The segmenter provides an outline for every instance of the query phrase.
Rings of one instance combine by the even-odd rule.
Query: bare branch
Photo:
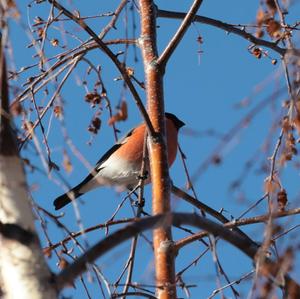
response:
[[[181,24],[177,31],[163,52],[160,56],[157,62],[162,68],[163,69],[166,65],[169,59],[173,53],[186,32],[190,25],[193,21],[196,14],[199,8],[202,3],[202,0],[194,0],[194,2],[191,7],[187,14],[186,13]]]
[[[141,29],[140,46],[142,54],[145,72],[147,106],[150,118],[154,128],[157,133],[155,137],[149,134],[148,142],[148,146],[152,187],[152,211],[153,215],[167,213],[171,211],[170,198],[170,183],[166,141],[166,130],[164,104],[163,75],[161,71],[160,65],[156,63],[157,57],[156,21],[155,12],[155,6],[153,0],[140,0],[140,15]],[[172,247],[172,234],[171,227],[165,227],[161,227],[153,232],[154,259],[155,261],[155,276],[157,285],[163,285],[163,288],[157,290],[157,298],[171,299],[176,297],[175,268],[175,256]],[[160,249],[164,246],[164,250]]]
[[[138,219],[136,218],[127,218],[118,220],[108,222],[104,224],[99,224],[77,232],[72,232],[71,235],[66,237],[62,240],[56,243],[52,244],[51,245],[51,246],[44,248],[44,251],[47,251],[56,249],[56,248],[65,244],[71,241],[80,236],[89,232],[101,229],[104,229],[110,226],[127,223],[133,222]]]
[[[239,226],[243,226],[247,225],[260,223],[264,223],[269,220],[270,216],[270,214],[263,214],[265,215],[254,216],[256,217],[244,218],[230,221],[226,222],[223,226],[229,228],[235,228]],[[178,250],[183,247],[195,241],[203,238],[207,236],[209,232],[203,232],[203,231],[179,240],[175,243],[176,250]],[[300,214],[300,208],[296,208],[290,210],[274,213],[271,214],[272,219],[280,218],[289,216],[294,215]],[[259,245],[253,241],[253,246],[255,246],[255,243],[258,249]],[[247,237],[248,236],[241,231],[239,230],[236,232],[242,232],[243,235]]]
[[[220,221],[220,222],[225,223],[229,223],[230,221],[223,215],[219,212],[215,210],[203,203],[198,200],[187,193],[185,192],[181,189],[173,185],[172,185],[171,189],[172,193],[180,198],[181,198],[192,205],[212,216]],[[250,242],[256,243],[255,242],[251,240],[248,236],[239,229],[235,227],[235,231],[245,238],[248,238]]]
[[[240,29],[235,26],[221,21],[206,17],[198,15],[196,15],[192,21],[213,26],[226,31],[227,32],[233,33],[244,38],[253,44],[263,46],[271,49],[283,56],[287,53],[287,50],[278,46],[276,42],[270,42],[263,39],[256,38],[255,36],[249,33],[244,30]],[[160,8],[157,12],[157,17],[176,19],[184,19],[187,14],[185,13],[172,11],[160,10]]]
[[[119,5],[115,11],[111,20],[105,27],[100,34],[99,37],[102,40],[110,30],[110,29],[115,28],[115,25],[117,21],[120,14],[126,5],[127,5],[128,1],[129,0],[122,0]]]
[[[97,243],[74,262],[62,271],[56,278],[57,287],[60,289],[67,284],[71,284],[76,277],[86,270],[87,265],[93,262],[108,251],[145,230],[154,229],[160,226],[167,226],[171,224],[175,226],[189,225],[203,229],[216,236],[218,236],[239,249],[250,258],[254,260],[258,251],[257,246],[253,246],[252,242],[237,233],[226,228],[205,218],[195,214],[183,213],[169,213],[164,215],[159,215],[145,218],[137,222],[115,232],[103,240]],[[286,291],[290,292],[291,298],[297,298],[300,294],[300,286],[293,280],[284,273],[281,274],[285,276],[285,283],[283,286],[280,282],[276,282],[279,286],[284,287]],[[265,262],[267,266],[265,270],[262,274],[269,278],[271,276],[276,277],[280,268],[278,264],[265,257]]]
[[[78,18],[55,0],[47,0],[51,3],[58,9],[62,11],[64,15],[65,15],[71,19],[87,32],[93,39],[97,44],[102,51],[110,58],[120,72],[123,78],[132,94],[137,106],[139,109],[144,119],[146,125],[149,132],[150,136],[155,136],[155,132],[152,125],[149,117],[140,97],[135,88],[129,76],[125,66],[118,60],[116,56],[97,35],[82,19]]]
[[[79,46],[63,53],[59,54],[47,59],[47,63],[54,59],[59,60],[56,62],[46,70],[36,77],[32,78],[33,82],[29,84],[27,88],[22,91],[12,102],[11,105],[13,105],[17,102],[22,102],[27,98],[28,94],[32,88],[42,81],[42,84],[33,90],[36,92],[41,89],[44,85],[64,71],[66,67],[73,63],[74,59],[78,58],[80,60],[88,52],[94,49],[98,48],[98,44],[93,41],[89,42],[84,42]],[[114,39],[112,40],[103,41],[106,45],[123,44],[136,44],[137,41],[134,39]],[[38,63],[32,65],[28,67],[22,67],[20,71],[15,74],[18,74],[28,69],[38,65]],[[53,76],[54,71],[60,67],[62,68],[57,71]],[[47,76],[51,76],[49,80],[45,79]]]

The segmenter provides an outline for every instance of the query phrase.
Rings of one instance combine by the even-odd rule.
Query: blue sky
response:
[[[285,86],[280,61],[274,66],[269,58],[257,59],[248,52],[249,41],[210,26],[193,23],[168,64],[164,80],[165,110],[175,114],[187,124],[180,136],[180,145],[185,153],[190,174],[194,175],[205,160],[219,147],[222,163],[218,165],[211,164],[202,174],[195,176],[194,185],[199,199],[217,210],[224,209],[227,217],[237,217],[264,194],[263,181],[267,174],[261,171],[261,165],[269,165],[267,157],[271,155],[280,130],[279,126],[270,133],[271,126],[280,115],[281,102],[289,97],[285,89],[279,96],[272,94]],[[62,89],[61,98],[64,103],[64,124],[70,138],[78,151],[91,166],[114,142],[113,130],[107,125],[108,111],[103,104],[101,117],[102,123],[100,132],[93,137],[86,129],[97,110],[84,101],[86,90],[81,83],[87,80],[87,89],[92,90],[96,80],[95,74],[86,75],[87,64],[81,62]],[[61,167],[60,173],[71,187],[86,176],[87,168],[78,158],[66,142],[61,122],[48,112],[43,122],[47,132],[53,161]],[[119,76],[117,70],[103,53],[96,49],[87,54],[87,58],[95,64],[101,66],[103,80],[114,112],[120,100],[125,98],[129,109],[129,120],[117,124],[121,136],[142,120],[129,92],[123,89],[123,82],[113,80]],[[24,48],[30,42],[26,29],[37,15],[46,20],[50,6],[46,3],[26,8],[25,1],[16,1],[22,17],[19,22],[11,21],[10,36],[16,69],[36,62],[33,48]],[[82,223],[85,228],[107,221],[124,196],[109,188],[101,188],[87,194],[79,202]],[[39,205],[54,213],[52,202],[63,191],[61,186],[57,185],[58,176],[53,172],[48,176],[32,145],[22,150],[22,156],[43,169],[44,174],[38,171],[31,172],[27,169],[29,185],[34,199]],[[203,1],[199,14],[233,24],[254,24],[259,1]],[[207,254],[183,276],[185,283],[198,285],[191,289],[192,298],[207,298],[216,287],[215,268],[211,253]],[[243,254],[221,240],[217,247],[222,265],[231,280],[237,279],[244,273],[251,271],[252,263]],[[111,253],[97,261],[97,265],[101,268],[110,281],[116,281],[120,269],[126,261],[131,244],[127,242]],[[138,246],[137,260],[139,264],[134,272],[133,282],[153,283],[153,262],[149,246],[141,241]],[[59,1],[71,10],[77,9],[81,16],[95,15],[104,12],[114,11],[120,1]],[[296,167],[296,160],[280,171],[280,177],[289,194],[290,207],[295,207],[299,202],[299,171]],[[179,26],[179,20],[158,19],[158,47],[160,53]],[[256,106],[267,98],[271,98],[270,104],[256,114],[253,119],[223,145],[221,138]],[[178,272],[205,249],[200,243],[187,246],[178,256],[176,266]],[[137,78],[143,82],[143,70],[139,49],[136,49],[138,62],[133,59],[134,50],[129,47],[127,65],[133,67]],[[185,186],[186,181],[180,156],[170,171],[173,182],[179,186]],[[155,1],[160,9],[186,11],[191,1]],[[72,231],[79,230],[72,206],[63,209],[64,215],[60,220]],[[125,36],[124,15],[121,16],[116,29],[109,33],[106,38],[111,39]],[[58,242],[64,235],[48,218],[47,225],[52,242]],[[67,289],[63,294],[75,298],[86,298],[82,283],[76,283],[76,289]],[[245,229],[256,241],[261,241],[263,236],[263,225],[254,225]],[[85,40],[89,37],[72,22],[63,22],[64,28]],[[171,201],[175,211],[193,212],[194,208],[175,198]],[[109,17],[87,21],[97,33],[108,22]],[[58,38],[60,46],[66,44],[60,27],[56,25],[59,30],[49,29],[49,39]],[[87,234],[87,241],[91,245],[105,236],[105,230]],[[70,158],[73,168],[72,173],[67,173],[62,166],[64,149]],[[99,298],[99,288],[95,283],[87,282],[88,289],[93,298]],[[299,3],[293,5],[287,19],[292,25],[296,20]],[[116,217],[132,217],[131,207],[127,202]],[[28,77],[38,73],[38,69],[32,69],[22,75],[13,85],[19,85]],[[237,287],[244,299],[252,284],[248,281]],[[47,57],[63,51],[60,47],[53,48],[49,43],[45,47]],[[239,178],[245,178],[241,189],[233,190],[228,187]],[[146,211],[151,212],[150,189],[146,186]],[[292,220],[281,220],[282,225],[287,227],[300,221],[296,215]],[[266,203],[256,208],[250,215],[266,213]],[[40,92],[37,97],[40,105],[44,105],[50,99]],[[245,164],[251,157],[254,166],[246,171],[248,176],[243,175]],[[49,262],[54,272],[59,271],[56,266],[57,259],[54,255]],[[38,127],[37,136],[44,156],[46,151]],[[78,41],[68,37],[67,47],[78,45]],[[244,99],[249,99],[249,105],[241,108],[236,107]],[[289,238],[278,245],[279,252],[285,249]],[[49,88],[50,97],[59,82],[54,82]],[[270,57],[280,60],[277,53],[268,50]],[[233,293],[228,289],[223,293],[231,299]],[[174,235],[176,240],[185,235],[176,231]],[[45,246],[45,238],[39,226],[41,241]],[[263,145],[267,138],[270,143],[265,152]],[[125,46],[113,46],[114,51],[122,50]],[[34,121],[36,117],[34,110],[28,117]],[[216,137],[205,134],[208,130],[215,132]],[[196,43],[200,33],[204,44]],[[295,32],[294,40],[299,42],[299,33]],[[139,89],[141,96],[145,102],[143,91]],[[183,297],[184,293],[179,290],[178,296]],[[76,248],[74,254],[78,255],[80,251]],[[137,26],[139,21],[135,12]],[[221,278],[222,285],[227,283]]]

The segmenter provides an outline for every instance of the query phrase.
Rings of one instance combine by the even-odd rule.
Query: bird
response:
[[[130,190],[138,184],[142,165],[145,134],[147,130],[145,123],[142,123],[128,132],[128,133],[108,150],[99,160],[91,172],[86,176],[84,180],[67,192],[56,198],[53,203],[56,210],[59,210],[72,201],[95,188],[103,186],[118,186]],[[168,166],[171,166],[175,160],[177,152],[178,142],[178,130],[186,124],[174,115],[174,114],[166,112],[165,114],[166,128],[166,136],[168,152]],[[146,184],[150,183],[151,178],[147,178],[144,183]],[[147,160],[146,165],[146,174],[148,171],[149,163]]]

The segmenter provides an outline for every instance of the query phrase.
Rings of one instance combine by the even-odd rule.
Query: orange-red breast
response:
[[[111,185],[126,187],[130,189],[137,185],[141,169],[143,154],[143,147],[146,129],[145,124],[141,124],[132,130],[101,157],[94,168],[82,182],[64,194],[54,200],[54,205],[56,210],[60,209],[76,198],[93,189],[102,186],[113,186]],[[166,121],[166,131],[168,154],[168,161],[169,167],[172,165],[176,157],[177,149],[178,131],[185,124],[174,115],[170,113],[165,113]],[[145,182],[148,183],[150,179]],[[149,169],[148,163],[146,163]]]

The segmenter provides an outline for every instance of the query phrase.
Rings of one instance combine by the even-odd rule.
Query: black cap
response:
[[[177,129],[179,129],[185,125],[185,123],[183,122],[174,115],[174,114],[166,112],[165,114],[166,118],[167,118],[173,121],[173,122]]]

